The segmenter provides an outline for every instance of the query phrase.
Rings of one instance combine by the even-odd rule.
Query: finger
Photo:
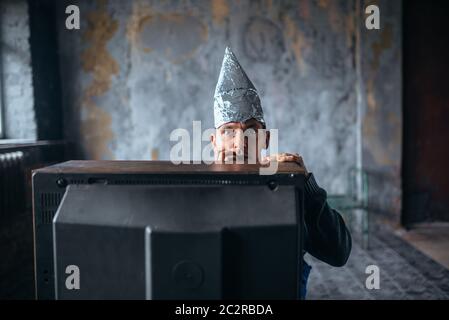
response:
[[[287,155],[283,157],[286,157],[284,158],[293,159],[297,159],[297,157],[293,155]]]
[[[282,162],[296,162],[296,158],[292,156],[285,156],[283,157],[279,157],[281,158],[277,161]]]

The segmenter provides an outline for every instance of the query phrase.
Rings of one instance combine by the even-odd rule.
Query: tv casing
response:
[[[259,175],[260,165],[212,164],[173,164],[167,161],[70,161],[33,171],[33,207],[36,299],[298,299],[301,287],[303,240],[303,201],[304,169],[295,163],[280,163],[276,175]],[[65,267],[72,264],[79,265],[81,276],[81,290],[68,290],[65,286]]]

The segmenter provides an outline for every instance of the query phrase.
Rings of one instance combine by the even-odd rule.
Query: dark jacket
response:
[[[304,216],[305,224],[304,250],[316,258],[327,263],[332,266],[339,267],[345,265],[349,257],[352,246],[352,242],[350,234],[341,216],[336,210],[331,208],[327,202],[327,195],[326,191],[318,186],[312,173],[306,179],[304,201],[305,212]]]

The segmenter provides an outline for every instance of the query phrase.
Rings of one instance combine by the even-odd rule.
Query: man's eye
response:
[[[246,130],[245,133],[246,136],[251,136],[256,134],[256,133],[254,129],[248,129],[250,130]]]

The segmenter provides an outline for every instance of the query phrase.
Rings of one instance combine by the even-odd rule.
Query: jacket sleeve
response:
[[[305,245],[303,249],[316,258],[325,262],[333,266],[339,267],[345,265],[349,257],[352,246],[352,240],[349,232],[340,214],[335,210],[331,208],[327,202],[327,195],[326,191],[318,186],[311,172],[306,180],[304,196],[304,205],[305,211],[304,215],[305,225],[304,232],[305,230]]]

